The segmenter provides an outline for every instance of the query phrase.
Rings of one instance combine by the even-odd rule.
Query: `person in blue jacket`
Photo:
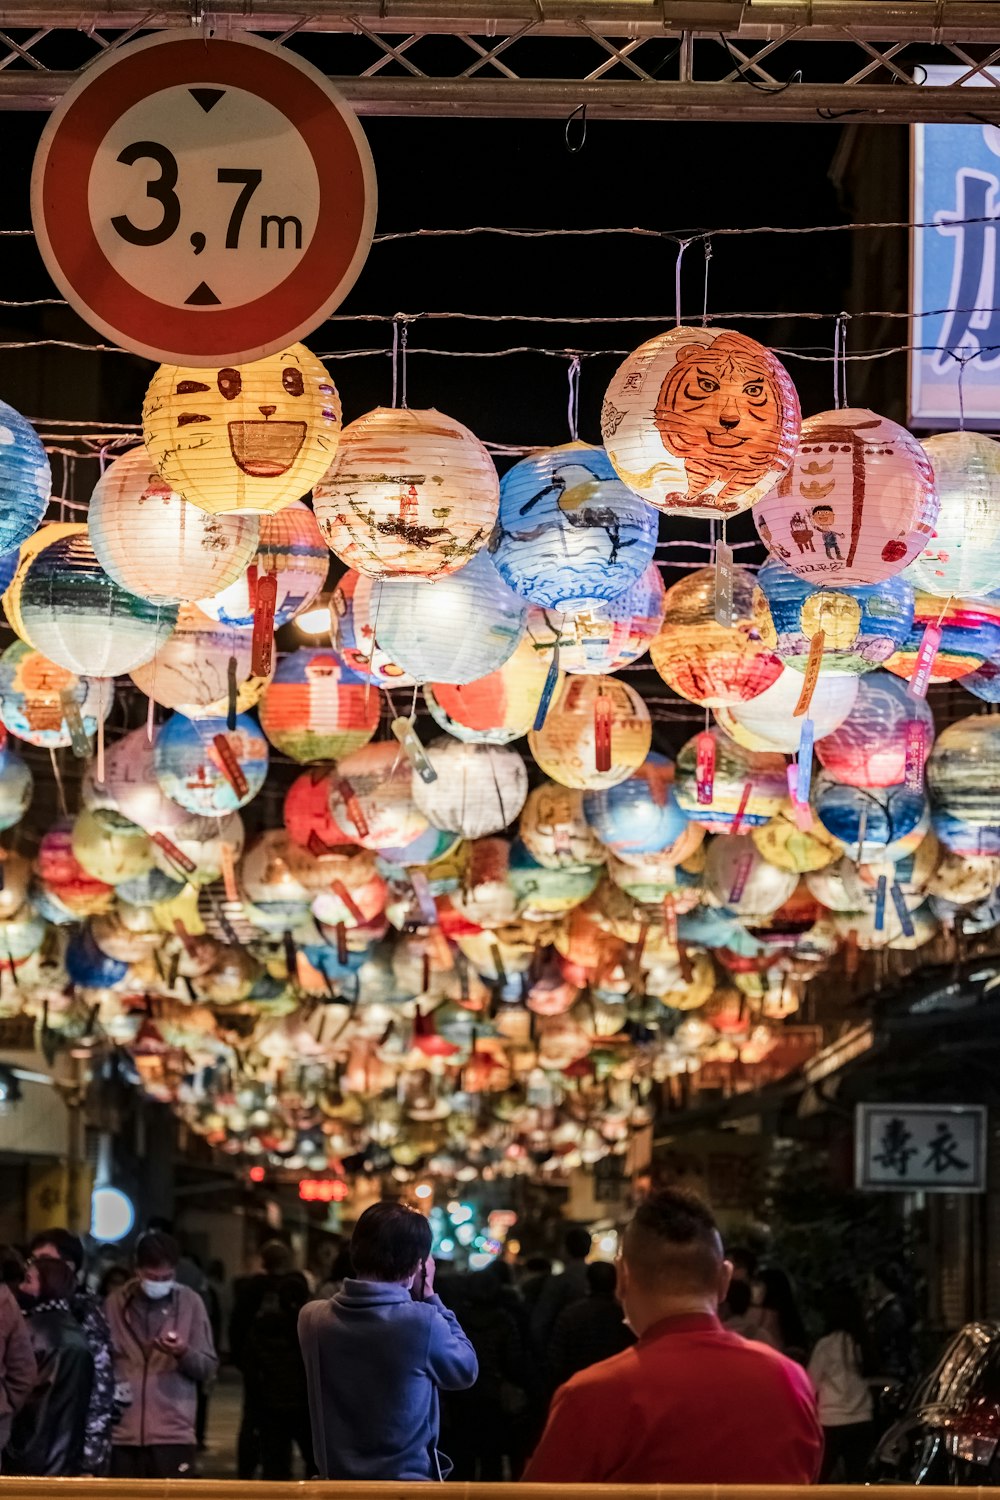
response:
[[[439,1392],[471,1388],[478,1376],[477,1357],[456,1318],[435,1295],[431,1229],[425,1217],[403,1203],[386,1201],[370,1207],[357,1222],[350,1248],[355,1274],[332,1299],[306,1304],[299,1317],[299,1335],[306,1371],[315,1458],[320,1478],[336,1480],[429,1480],[443,1478],[450,1464],[439,1452]]]

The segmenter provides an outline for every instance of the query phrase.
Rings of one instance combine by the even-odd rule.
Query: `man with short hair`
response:
[[[811,1484],[818,1475],[823,1446],[814,1393],[805,1371],[773,1350],[727,1331],[718,1320],[718,1306],[728,1287],[730,1271],[711,1210],[690,1193],[668,1190],[653,1196],[639,1208],[625,1232],[619,1266],[619,1297],[638,1342],[633,1348],[576,1375],[556,1393],[546,1430],[523,1478],[531,1482],[655,1484]]]
[[[205,1304],[195,1291],[177,1283],[176,1272],[180,1251],[175,1239],[159,1231],[146,1231],[138,1241],[135,1254],[136,1278],[110,1296],[106,1306],[112,1338],[117,1396],[124,1410],[113,1432],[112,1477],[130,1479],[169,1479],[193,1476],[196,1450],[195,1426],[198,1383],[212,1378],[218,1365]]]
[[[439,1391],[459,1391],[473,1386],[479,1372],[475,1352],[456,1319],[435,1294],[431,1228],[424,1216],[400,1202],[383,1202],[368,1208],[358,1221],[350,1247],[355,1274],[330,1301],[307,1303],[299,1317],[299,1334],[306,1370],[314,1449],[321,1479],[420,1481],[444,1477],[437,1447],[439,1432]]]

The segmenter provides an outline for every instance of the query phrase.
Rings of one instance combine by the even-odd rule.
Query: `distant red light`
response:
[[[250,1180],[254,1183],[262,1183],[265,1179],[265,1167],[257,1165],[250,1168],[249,1175]]]
[[[350,1189],[348,1182],[338,1179],[301,1179],[298,1186],[300,1200],[305,1202],[338,1203],[343,1202],[349,1197]]]

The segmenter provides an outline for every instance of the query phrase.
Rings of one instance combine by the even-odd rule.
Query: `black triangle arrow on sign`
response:
[[[194,305],[203,306],[220,304],[220,300],[206,283],[201,282],[185,301],[185,305]]]
[[[224,96],[225,90],[204,88],[190,88],[189,92],[207,114]]]

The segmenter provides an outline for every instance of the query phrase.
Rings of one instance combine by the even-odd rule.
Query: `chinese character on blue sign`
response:
[[[998,240],[1000,221],[1000,129],[988,124],[919,124],[912,126],[912,221],[925,227],[912,230],[910,420],[914,426],[958,427],[962,410],[970,427],[1000,428],[1000,258]],[[955,82],[965,69],[928,67],[928,85]]]
[[[982,1106],[863,1104],[856,1106],[857,1186],[869,1190],[952,1192],[980,1192],[985,1190],[986,1110]]]

